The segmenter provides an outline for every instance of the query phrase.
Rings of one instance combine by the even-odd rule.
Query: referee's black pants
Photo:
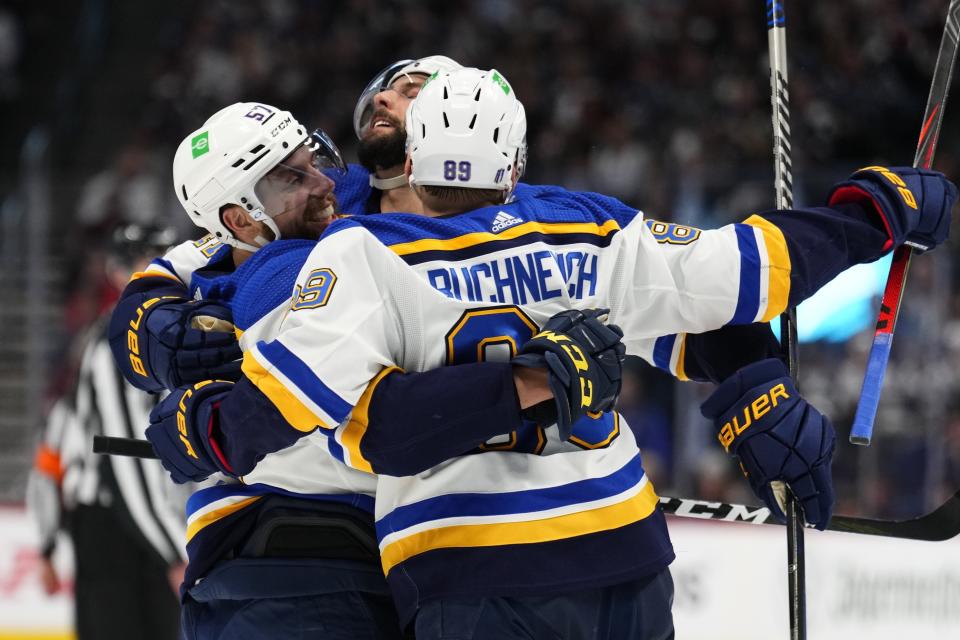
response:
[[[173,640],[179,637],[179,605],[167,578],[167,568],[158,555],[137,538],[130,535],[130,529],[122,520],[124,514],[117,509],[99,506],[80,505],[72,512],[70,529],[74,547],[76,568],[75,579],[76,627],[78,640],[129,640],[133,638],[148,640]]]

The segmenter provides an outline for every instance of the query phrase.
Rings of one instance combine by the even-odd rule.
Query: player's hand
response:
[[[149,391],[170,390],[207,379],[235,380],[239,378],[242,354],[232,324],[232,316],[229,308],[211,301],[194,301],[161,298],[159,301],[143,309],[143,316],[137,325],[135,346],[131,344],[129,335],[124,336],[128,352],[134,346],[142,369],[124,377]]]
[[[958,188],[941,173],[932,170],[907,167],[884,167],[874,166],[861,169],[851,175],[849,179],[834,186],[828,198],[828,205],[856,202],[872,207],[881,217],[889,237],[885,250],[907,243],[921,251],[933,249],[944,241],[949,235],[952,209],[958,198]]]
[[[742,468],[754,491],[777,518],[784,522],[785,516],[770,485],[774,481],[785,481],[801,504],[806,521],[821,530],[825,529],[832,515],[834,500],[831,475],[831,465],[835,444],[835,433],[831,422],[799,395],[783,362],[775,357],[745,366],[722,383],[701,407],[702,414],[713,421],[718,430],[718,438],[726,450],[739,458]]]
[[[232,389],[234,382],[207,380],[175,390],[156,406],[150,414],[150,425],[146,431],[146,436],[163,465],[176,483],[199,482],[217,472],[235,475],[216,440],[219,433],[217,410],[220,402]]]
[[[546,369],[549,374],[549,385],[554,397],[552,402],[541,403],[525,411],[524,416],[541,424],[557,423],[561,439],[566,440],[569,436],[574,422],[588,413],[604,412],[613,408],[621,389],[622,366],[625,359],[625,348],[621,341],[623,334],[618,326],[604,323],[609,310],[594,309],[585,311],[570,310],[559,313],[548,320],[539,333],[521,347],[518,356],[512,360],[513,365]]]

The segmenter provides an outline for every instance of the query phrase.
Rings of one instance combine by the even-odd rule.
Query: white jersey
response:
[[[315,445],[354,470],[372,471],[362,452],[368,402],[378,381],[392,370],[419,371],[480,360],[506,360],[553,315],[568,308],[610,308],[610,321],[623,327],[628,353],[675,370],[684,346],[671,334],[708,331],[732,322],[748,323],[773,317],[786,307],[791,265],[780,229],[762,218],[710,232],[643,220],[642,214],[612,199],[553,188],[532,188],[512,203],[442,219],[409,215],[365,216],[335,222],[299,266],[293,298],[243,322],[244,372],[294,427],[313,434],[290,449],[268,456],[245,479],[300,491],[329,489],[330,472],[289,464],[304,446]],[[547,593],[625,581],[661,570],[673,557],[655,492],[644,473],[634,437],[623,420],[613,413],[576,422],[571,439],[560,443],[555,428],[531,424],[468,455],[460,456],[410,478],[381,475],[376,487],[376,518],[383,566],[403,616],[408,618],[422,600],[450,594]],[[249,293],[231,303],[235,310],[252,307]],[[262,286],[245,288],[271,299]]]

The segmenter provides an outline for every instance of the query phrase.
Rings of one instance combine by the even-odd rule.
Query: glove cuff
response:
[[[876,198],[876,194],[869,192],[861,186],[863,182],[857,183],[849,181],[835,185],[828,198],[827,205],[832,207],[837,205],[850,203],[869,206],[876,213],[882,222],[888,238],[882,248],[883,253],[889,250],[896,244],[900,243],[883,208]]]
[[[714,420],[727,411],[750,389],[779,378],[789,377],[789,371],[784,362],[778,358],[769,358],[744,366],[721,383],[701,406],[701,412],[704,417]]]
[[[222,398],[233,389],[234,383],[230,381],[216,380],[207,380],[195,384],[190,387],[193,391],[188,411],[193,415],[185,416],[187,420],[192,422],[199,433],[199,442],[211,462],[218,467],[221,472],[235,476],[233,468],[228,462],[220,444],[216,439],[220,436],[218,415],[218,411]]]

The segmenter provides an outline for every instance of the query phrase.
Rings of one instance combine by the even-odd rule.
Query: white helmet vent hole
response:
[[[446,100],[448,99],[448,93],[447,88],[445,85],[443,88],[443,99]]]
[[[258,156],[252,160],[245,166],[243,168],[244,171],[248,170],[258,162],[270,152],[270,149],[266,149]]]
[[[250,153],[255,154],[262,150],[265,146],[262,144],[257,145],[257,146],[250,150]]]
[[[185,184],[181,186],[181,191],[183,195],[184,201],[189,200]]]
[[[482,90],[483,89],[478,88],[474,98],[475,102],[479,102]]]
[[[446,112],[443,112],[443,119],[445,128],[449,128],[450,125],[449,124],[448,118]]]
[[[469,124],[468,128],[472,130],[473,129],[476,122],[477,116],[476,112],[472,118]]]
[[[498,143],[499,131],[499,127],[494,130],[493,135],[493,141],[495,144]]]
[[[234,168],[236,168],[243,164],[244,160],[242,157],[232,164],[233,169]]]

